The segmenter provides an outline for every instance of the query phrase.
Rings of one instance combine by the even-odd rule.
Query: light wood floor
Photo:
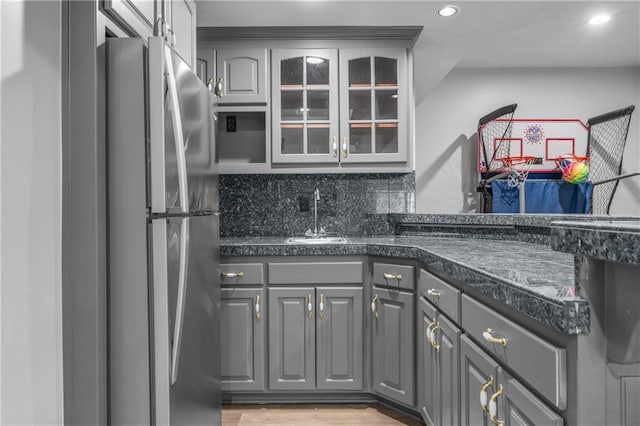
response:
[[[406,425],[417,426],[421,424],[418,420],[399,413],[383,406],[375,404],[285,404],[260,405],[223,405],[222,414],[222,426],[258,425],[347,425],[351,426],[358,425],[364,426],[381,425]]]

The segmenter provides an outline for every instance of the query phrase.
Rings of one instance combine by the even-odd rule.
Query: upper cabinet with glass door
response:
[[[407,58],[406,49],[342,49],[340,53],[340,111],[341,163],[348,163],[407,162],[409,145],[408,120]]]
[[[338,52],[334,49],[283,49],[272,51],[272,163],[338,163],[339,118],[338,109]]]

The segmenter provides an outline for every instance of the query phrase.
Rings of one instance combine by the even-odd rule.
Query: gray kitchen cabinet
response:
[[[407,58],[406,48],[376,48],[364,49],[340,49],[340,113],[341,163],[373,163],[382,162],[389,163],[398,162],[403,163],[408,161],[409,141]]]
[[[418,364],[418,407],[427,425],[460,425],[460,420],[459,341],[461,330],[445,317],[429,302],[421,298],[418,303],[420,312],[419,318],[420,336],[418,346],[419,359]]]
[[[230,48],[228,49],[216,49],[215,80],[222,79],[222,97],[218,99],[218,105],[233,104],[268,104],[268,49],[264,48]]]
[[[460,340],[460,358],[461,362],[460,375],[461,383],[460,396],[461,424],[470,426],[474,425],[492,425],[488,413],[488,406],[489,398],[497,392],[498,364],[493,360],[481,349],[470,340],[466,335],[461,335]]]
[[[362,287],[285,287],[287,288],[269,288],[269,344],[270,390],[363,390],[363,334]]]
[[[156,35],[164,37],[167,41],[190,67],[196,68],[196,5],[194,0],[105,0],[100,3],[101,11],[125,31],[129,36],[146,38]]]
[[[317,390],[362,390],[364,385],[363,380],[363,330],[363,287],[317,287],[316,292],[316,316]]]
[[[221,305],[220,309],[221,321],[221,387],[223,391],[264,391],[265,338],[266,322],[265,293],[263,288],[253,288],[223,287],[221,291]]]
[[[156,21],[161,13],[161,2],[156,0],[104,0],[100,2],[101,11],[122,28],[128,35],[136,37],[149,37],[154,35]]]
[[[289,391],[306,390],[312,390],[316,388],[315,372],[315,352],[316,348],[315,335],[315,312],[314,303],[315,289],[311,287],[291,287],[287,288],[268,288],[269,303],[269,386],[271,390],[285,390]]]
[[[273,49],[272,54],[272,163],[338,163],[338,140],[339,134],[338,119],[338,49]]]
[[[421,298],[418,303],[418,332],[417,347],[418,351],[417,374],[417,406],[424,421],[428,425],[435,425],[437,416],[435,411],[439,400],[436,390],[437,371],[436,356],[430,336],[431,329],[436,323],[436,309]]]
[[[328,50],[306,49],[275,49],[272,53],[272,127],[273,131],[272,148],[272,163],[331,163],[337,166],[353,163],[404,163],[408,162],[409,144],[407,53],[405,48],[385,49],[378,48]],[[338,76],[338,56],[340,63]]]
[[[196,67],[196,4],[194,0],[164,0],[165,12],[165,20],[168,25],[168,39],[170,44],[186,63],[195,69]]]
[[[371,303],[372,321],[372,384],[374,392],[411,407],[414,407],[414,325],[415,321],[414,312],[414,306],[415,298],[414,294],[375,286]]]
[[[564,424],[564,419],[552,410],[491,358],[467,336],[460,336],[461,373],[461,425],[480,425],[503,424],[507,426],[514,425],[547,425],[560,426]]]
[[[512,371],[549,401],[561,410],[567,409],[567,373],[566,348],[560,347],[515,323],[479,301],[464,295],[461,298],[461,325],[467,335],[471,337],[488,353]]]

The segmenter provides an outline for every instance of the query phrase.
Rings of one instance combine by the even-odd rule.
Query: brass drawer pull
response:
[[[426,333],[427,337],[427,341],[433,348],[432,332],[432,328],[436,326],[436,319],[434,318],[428,326],[427,329]]]
[[[436,342],[436,332],[440,327],[439,323],[436,322],[434,327],[431,330],[431,337],[430,335],[431,344],[432,348],[436,350],[438,353],[440,349],[440,345]]]
[[[394,279],[399,281],[402,279],[402,275],[400,274],[396,274],[386,273],[387,272],[383,273],[383,277],[387,280],[392,280]]]
[[[483,337],[487,342],[494,343],[498,343],[505,347],[507,346],[507,342],[506,338],[498,338],[493,336],[492,334],[492,330],[488,327],[483,333]]]
[[[221,278],[240,278],[244,276],[244,273],[242,272],[222,272],[221,274]]]
[[[334,135],[332,142],[332,153],[334,158],[337,158],[338,156],[337,136],[336,138]]]
[[[320,319],[321,318],[323,318],[324,314],[324,297],[322,293],[320,295],[319,312]]]
[[[343,144],[342,146],[343,158],[347,158],[348,156],[348,150],[347,141],[347,137],[343,137]]]
[[[482,386],[480,394],[480,400],[481,406],[483,411],[488,412],[488,400],[487,389],[494,384],[494,379],[493,375],[490,375],[488,381]]]
[[[261,315],[260,299],[260,295],[258,295],[256,296],[255,309],[255,315],[256,319],[260,319]]]
[[[497,418],[497,398],[504,394],[502,385],[498,385],[498,390],[491,398],[489,402],[489,411],[490,419],[494,424],[500,426],[505,423]]]
[[[377,305],[378,295],[375,295],[371,303],[371,310],[375,318],[379,317],[378,316]]]
[[[307,298],[307,314],[308,318],[312,318],[313,315],[312,310],[313,309],[312,298],[311,294],[309,294]]]
[[[427,289],[427,294],[434,297],[439,297],[441,296],[441,292],[435,289],[429,289],[428,291]]]

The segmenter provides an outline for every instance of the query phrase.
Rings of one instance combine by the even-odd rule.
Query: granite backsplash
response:
[[[222,237],[246,236],[283,236],[303,234],[306,230],[314,227],[314,213],[313,192],[318,187],[320,194],[318,205],[318,227],[322,226],[327,231],[352,236],[361,236],[387,234],[394,231],[383,214],[390,213],[415,213],[415,173],[398,174],[266,174],[244,175],[221,175],[219,179],[220,204]]]

